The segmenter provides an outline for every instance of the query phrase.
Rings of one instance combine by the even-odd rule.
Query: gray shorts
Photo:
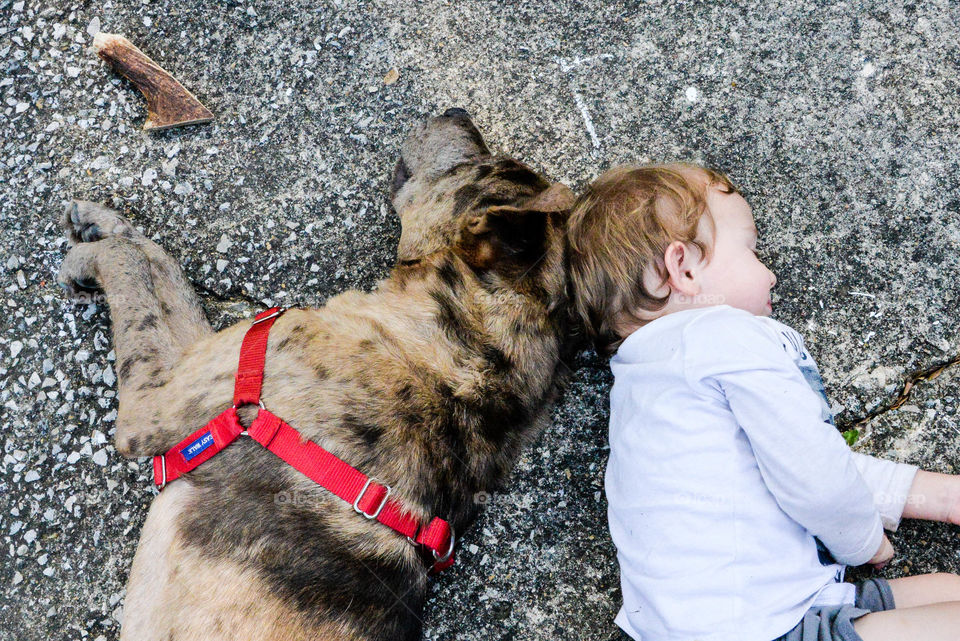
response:
[[[827,606],[817,606],[809,609],[796,627],[774,641],[863,641],[862,637],[856,633],[852,620],[872,612],[891,610],[895,608],[893,595],[888,582],[882,578],[871,578],[856,584],[856,595],[854,605]]]

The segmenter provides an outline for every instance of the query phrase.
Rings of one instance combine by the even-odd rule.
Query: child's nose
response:
[[[771,282],[770,288],[771,287],[772,288],[776,286],[777,280],[776,275],[771,271],[770,270]]]

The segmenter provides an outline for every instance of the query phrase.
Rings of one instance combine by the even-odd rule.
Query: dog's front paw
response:
[[[121,236],[131,238],[141,235],[133,225],[116,211],[97,203],[79,200],[74,200],[67,205],[61,219],[61,226],[71,246],[98,241],[112,236]]]
[[[96,294],[99,288],[96,276],[96,259],[94,246],[88,243],[82,243],[71,248],[64,259],[57,277],[58,284],[62,287],[70,300],[77,303],[87,303],[94,302]]]

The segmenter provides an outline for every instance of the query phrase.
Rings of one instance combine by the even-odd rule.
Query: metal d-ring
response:
[[[258,399],[257,404],[261,410],[266,410],[265,406],[262,400]],[[247,428],[239,432],[239,436],[249,436]],[[231,406],[235,410],[239,408],[235,403]],[[243,404],[248,405],[249,403]]]
[[[163,490],[167,482],[167,473],[165,459],[165,455],[160,455],[161,463],[162,477],[161,482],[159,486],[158,491]]]
[[[441,557],[437,554],[436,550],[430,550],[436,563],[443,563],[449,560],[454,552],[455,544],[455,532],[452,524],[450,527],[450,542],[449,547],[445,554]]]

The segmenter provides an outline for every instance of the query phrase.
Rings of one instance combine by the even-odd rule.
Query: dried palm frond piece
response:
[[[175,127],[210,122],[214,115],[192,94],[169,73],[158,65],[122,35],[99,32],[94,38],[93,48],[112,68],[132,82],[144,96],[147,104],[148,116],[143,128],[148,131],[162,130]]]

